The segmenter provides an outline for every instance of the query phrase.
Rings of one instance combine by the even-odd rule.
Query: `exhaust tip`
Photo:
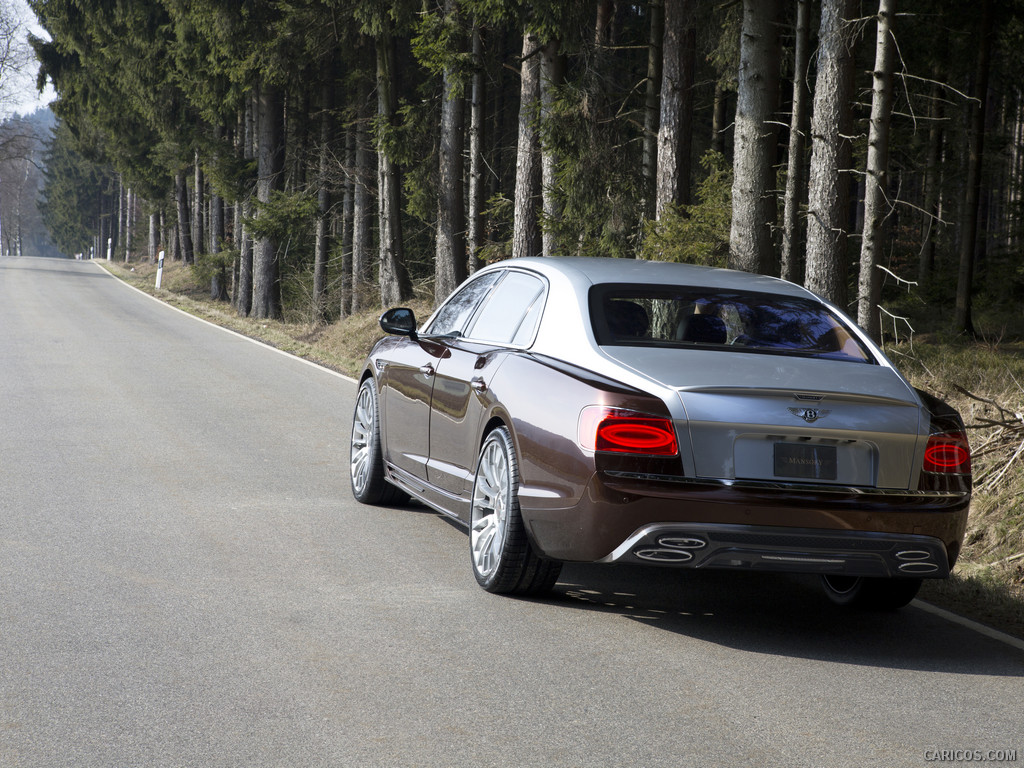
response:
[[[697,537],[689,536],[663,536],[658,539],[658,544],[663,547],[685,550],[695,550],[703,548],[707,545],[706,541]]]
[[[938,572],[939,568],[938,564],[927,562],[907,562],[899,565],[899,570],[904,573],[921,575]]]
[[[638,558],[649,561],[667,563],[665,562],[678,563],[686,562],[693,559],[693,554],[689,551],[678,549],[652,548],[637,548],[633,554]]]
[[[895,557],[899,560],[906,562],[916,562],[930,560],[932,557],[932,553],[924,550],[903,550],[896,553]]]

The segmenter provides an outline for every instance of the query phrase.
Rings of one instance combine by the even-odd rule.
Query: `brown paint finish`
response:
[[[768,356],[718,343],[715,351],[660,346],[652,336],[617,340],[610,349],[600,346],[600,317],[592,323],[586,298],[599,274],[607,279],[596,292],[647,285],[668,298],[700,279],[700,295],[742,287],[766,296],[773,291],[809,306],[817,299],[799,287],[741,273],[616,260],[538,259],[487,268],[483,273],[533,271],[548,288],[540,296],[545,310],[535,335],[518,345],[473,341],[473,319],[486,310],[491,328],[502,325],[504,304],[489,303],[491,294],[477,294],[445,336],[421,337],[404,327],[375,346],[364,370],[378,382],[384,478],[434,508],[469,525],[478,455],[491,429],[508,427],[519,475],[518,502],[530,546],[543,558],[568,561],[648,562],[689,567],[747,568],[861,576],[945,577],[960,554],[972,492],[970,474],[930,472],[922,461],[929,435],[964,430],[959,415],[939,400],[911,389],[868,338],[851,325],[846,331],[868,359],[858,362],[822,360],[776,349]],[[581,440],[581,413],[590,406],[602,406],[671,421],[679,451],[670,457],[633,454],[651,423],[628,418],[614,424],[641,436],[617,445],[623,453],[596,451],[592,434]],[[797,472],[779,458],[827,463],[828,472]],[[529,306],[523,303],[506,314],[510,339]],[[892,471],[881,479],[866,470],[883,463]],[[815,407],[821,416],[810,421],[801,412]],[[866,444],[874,453],[852,450]]]

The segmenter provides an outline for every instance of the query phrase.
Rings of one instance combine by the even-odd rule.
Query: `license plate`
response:
[[[775,476],[804,479],[827,480],[837,480],[837,450],[835,446],[807,444],[776,443],[774,453],[774,472]]]

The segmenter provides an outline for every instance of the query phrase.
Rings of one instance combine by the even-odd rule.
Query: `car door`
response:
[[[416,338],[402,338],[378,356],[379,378],[381,385],[381,424],[385,461],[421,480],[428,480],[427,465],[429,454],[430,405],[437,371],[451,354],[447,340],[461,335],[480,303],[500,277],[500,271],[484,274],[464,286],[438,310],[423,333]]]
[[[497,402],[490,390],[491,380],[506,356],[532,343],[543,307],[547,286],[538,275],[509,268],[486,298],[463,337],[446,341],[447,354],[437,367],[431,402],[428,477],[431,484],[461,499],[468,499],[471,492],[484,421]]]
[[[426,466],[429,454],[429,434],[430,402],[434,381],[434,373],[441,360],[449,352],[444,345],[422,337],[416,340],[400,339],[378,358],[381,369],[379,375],[380,384],[381,422],[385,461],[394,467],[409,473],[419,480],[426,480]]]

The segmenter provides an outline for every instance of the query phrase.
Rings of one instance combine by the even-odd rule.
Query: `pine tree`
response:
[[[886,241],[887,223],[892,213],[893,206],[888,189],[890,124],[894,94],[892,81],[896,42],[893,37],[893,24],[896,13],[896,0],[880,0],[878,12],[875,65],[873,72],[873,94],[868,143],[864,224],[861,249],[858,306],[858,324],[875,339],[880,339],[880,324],[878,308],[881,294],[880,255]]]
[[[847,269],[846,240],[849,230],[846,205],[851,161],[850,135],[850,106],[853,100],[853,50],[855,29],[852,23],[857,7],[857,0],[823,0],[815,92],[811,129],[812,151],[809,180],[805,286],[840,306],[845,306]]]
[[[770,275],[774,270],[774,256],[772,232],[776,217],[774,165],[776,153],[776,132],[774,115],[779,94],[778,0],[744,0],[735,130],[733,206],[729,264],[731,268]]]

